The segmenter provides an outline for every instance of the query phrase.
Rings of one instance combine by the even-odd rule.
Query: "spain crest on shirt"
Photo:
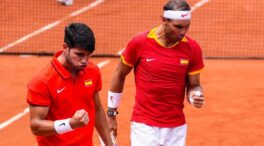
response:
[[[87,80],[85,80],[84,83],[85,87],[91,86],[93,83],[91,79]]]
[[[189,60],[185,59],[181,59],[180,62],[181,65],[188,65],[189,64]]]

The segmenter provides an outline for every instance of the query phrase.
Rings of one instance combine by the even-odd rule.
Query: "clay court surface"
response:
[[[263,129],[264,127],[263,120],[264,104],[263,95],[264,85],[263,87],[264,76],[263,78],[264,65],[263,61],[235,60],[205,60],[206,67],[202,75],[202,83],[204,87],[206,99],[206,105],[201,109],[196,109],[186,103],[185,112],[187,117],[187,121],[189,125],[187,142],[187,146],[260,146],[264,145],[263,139],[264,135]],[[30,77],[50,61],[51,57],[43,57],[29,56],[25,57],[13,56],[0,56],[0,63],[1,67],[0,72],[1,80],[0,93],[1,91],[0,106],[0,124],[17,114],[22,112],[27,106],[25,100],[27,83]],[[26,115],[2,129],[0,133],[0,146],[32,146],[36,145],[34,137],[31,133],[29,127],[29,114]],[[134,85],[133,74],[130,74],[126,81],[125,92],[119,111],[120,115],[118,116],[119,126],[119,131],[118,141],[120,146],[129,146],[129,135],[130,117],[133,105]],[[99,58],[91,58],[97,63],[107,60],[110,62],[101,68],[103,80],[103,89],[100,94],[103,105],[106,107],[106,94],[108,89],[113,68],[117,63],[119,59]],[[94,139],[95,141],[95,146],[99,146],[98,137],[95,133]]]
[[[201,80],[204,88],[206,100],[205,105],[202,109],[197,109],[186,103],[185,110],[188,126],[187,146],[263,146],[264,128],[264,119],[263,115],[264,111],[264,88],[263,84],[264,80],[264,60],[205,60],[205,68],[201,75]],[[145,11],[140,9],[138,4],[132,1],[124,0],[107,0],[93,9],[75,17],[68,18],[63,15],[77,10],[93,1],[77,0],[73,6],[66,8],[59,5],[50,0],[43,1],[32,1],[25,5],[21,6],[22,3],[12,3],[5,1],[0,5],[1,11],[9,15],[1,15],[0,42],[0,46],[2,47],[33,31],[59,19],[63,21],[60,24],[53,28],[34,36],[23,42],[16,45],[8,49],[16,51],[26,48],[29,51],[39,49],[52,49],[56,50],[60,49],[63,37],[63,29],[66,24],[72,21],[82,21],[91,25],[95,32],[97,40],[97,54],[104,48],[109,48],[114,49],[107,51],[116,53],[124,46],[131,36],[137,32],[157,26],[160,22],[160,5],[167,0],[161,0],[149,10],[155,10],[146,18],[140,14]],[[34,137],[30,131],[29,124],[29,115],[26,110],[23,116],[3,127],[4,122],[19,114],[23,114],[23,112],[28,106],[26,102],[27,83],[31,76],[36,73],[51,60],[51,57],[23,56],[10,56],[0,55],[0,74],[1,80],[0,91],[1,95],[0,102],[0,146],[35,146],[36,142]],[[236,22],[243,13],[233,13],[222,9],[231,7],[252,10],[252,5],[257,3],[258,6],[264,5],[262,1],[255,1],[249,4],[235,4],[236,0],[226,7],[228,0],[215,0],[209,2],[201,8],[197,8],[194,13],[194,17],[190,34],[195,36],[201,43],[205,53],[209,55],[224,52],[230,55],[238,55],[249,54],[245,51],[238,52],[239,49],[252,48],[257,48],[264,44],[259,44],[260,40],[264,40],[264,29],[259,29],[257,35],[254,35],[255,39],[251,39],[252,34],[242,34],[246,28],[263,27],[255,26],[258,19],[246,18],[249,23],[245,26]],[[133,74],[131,73],[126,80],[123,98],[119,110],[118,120],[119,124],[118,134],[118,142],[119,146],[129,146],[130,119],[134,101],[133,97],[135,92]],[[107,102],[107,98],[106,94],[110,84],[111,76],[115,66],[119,60],[118,58],[92,58],[93,62],[100,63],[106,61],[108,63],[101,67],[101,71],[103,79],[103,88],[100,94],[103,105],[106,109]],[[130,15],[124,11],[135,10],[135,16],[131,22],[129,18]],[[139,17],[142,19],[150,19],[144,24],[133,20]],[[94,140],[95,146],[99,146],[98,136],[95,129]],[[39,5],[43,5],[42,9],[37,9],[33,12],[29,11]],[[234,44],[235,38],[241,38],[241,43]],[[107,23],[107,19],[116,19],[115,23]],[[200,0],[189,0],[192,6]],[[120,31],[121,28],[130,28],[130,31]],[[231,24],[233,25],[232,29],[223,27]],[[215,34],[222,34],[226,37],[216,37]],[[216,17],[209,15],[203,15],[208,11]],[[214,43],[216,47],[210,48],[210,43]],[[201,22],[207,23],[205,30],[203,25]],[[218,52],[214,52],[210,49],[219,49]],[[107,13],[105,7],[111,6]],[[252,43],[243,43],[248,39]],[[52,15],[47,15],[52,8]],[[115,3],[123,4],[122,8]],[[233,21],[225,22],[226,18]],[[255,56],[262,55],[255,52]],[[259,16],[264,16],[262,11]],[[19,11],[23,8],[26,11]],[[224,18],[220,16],[230,16]],[[255,11],[249,11],[251,14]],[[40,15],[32,15],[36,13]]]

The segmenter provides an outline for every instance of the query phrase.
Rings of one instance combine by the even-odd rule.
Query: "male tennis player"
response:
[[[136,89],[135,102],[131,126],[131,146],[185,146],[187,127],[183,110],[185,93],[186,92],[189,102],[194,106],[198,108],[202,107],[204,100],[203,92],[200,83],[200,72],[204,67],[201,49],[196,41],[185,35],[189,28],[191,21],[191,12],[190,7],[186,1],[182,0],[170,0],[163,6],[162,24],[150,31],[141,33],[133,38],[128,44],[126,48],[122,53],[120,62],[114,72],[108,95],[108,112],[110,129],[114,131],[115,135],[117,134],[117,122],[116,120],[117,110],[123,90],[125,79],[128,73],[134,68]]]
[[[29,105],[30,113],[30,125],[32,132],[36,135],[37,141],[39,146],[92,146],[93,144],[92,140],[94,125],[106,145],[107,146],[112,146],[109,130],[104,110],[99,99],[99,92],[102,87],[100,71],[96,65],[89,60],[91,54],[95,49],[95,39],[92,30],[86,25],[82,23],[72,23],[65,28],[65,32],[63,49],[55,54],[51,62],[38,74],[31,79],[28,85],[28,90],[27,101]]]

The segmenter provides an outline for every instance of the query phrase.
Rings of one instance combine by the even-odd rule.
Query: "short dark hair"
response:
[[[83,23],[72,23],[65,27],[65,31],[64,42],[65,43],[67,44],[69,48],[76,48],[85,49],[90,52],[92,53],[95,49],[95,39],[93,31],[85,24]]]
[[[183,11],[187,11],[191,10],[191,9],[188,3],[184,0],[169,0],[163,7],[163,11],[168,10],[176,10]]]

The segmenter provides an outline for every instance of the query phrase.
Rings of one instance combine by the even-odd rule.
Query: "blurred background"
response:
[[[85,0],[75,0],[72,6],[66,6],[62,5],[55,0],[46,0],[42,1],[36,0],[30,0],[26,1],[22,0],[1,0],[0,6],[1,10],[0,45],[0,54],[25,54],[50,55],[61,47],[63,40],[64,26],[70,22],[83,22],[89,25],[95,32],[97,42],[95,56],[118,56],[118,52],[125,47],[130,38],[142,31],[149,30],[157,26],[161,23],[162,8],[167,0]],[[254,0],[250,1],[246,0],[233,1],[223,0],[188,0],[192,8],[192,23],[188,34],[199,42],[203,50],[204,58],[237,59],[264,59],[264,9],[264,1],[258,0]]]

